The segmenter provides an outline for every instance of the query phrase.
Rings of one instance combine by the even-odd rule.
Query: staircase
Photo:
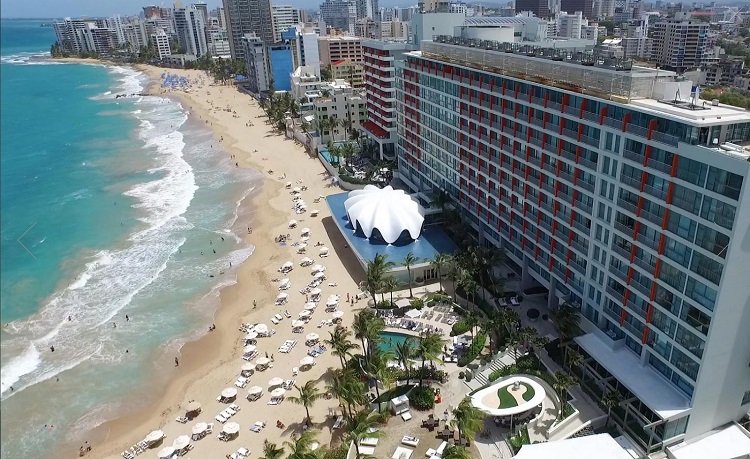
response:
[[[475,372],[472,386],[476,387],[480,387],[485,385],[489,383],[489,377],[491,373],[497,370],[500,370],[508,366],[500,359],[504,356],[500,356],[493,360],[487,365],[481,368]]]

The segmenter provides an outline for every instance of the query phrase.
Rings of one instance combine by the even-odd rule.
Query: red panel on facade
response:
[[[650,120],[648,126],[647,139],[650,140],[652,139],[652,134],[657,127],[657,121],[655,118]]]
[[[622,125],[622,132],[625,132],[626,130],[627,124],[629,124],[631,116],[631,115],[629,112],[624,115]]]

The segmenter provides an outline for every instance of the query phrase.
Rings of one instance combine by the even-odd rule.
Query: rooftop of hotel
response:
[[[557,441],[534,444],[524,445],[514,459],[547,459],[551,458],[562,459],[633,459],[633,456],[608,434],[597,434]]]
[[[575,338],[579,346],[598,362],[613,376],[624,385],[650,409],[663,419],[668,419],[678,416],[688,410],[690,407],[688,398],[652,368],[641,364],[639,358],[627,348],[623,347],[615,349],[609,345],[594,332]]]
[[[671,457],[678,459],[702,459],[706,458],[719,459],[731,459],[745,457],[750,450],[750,433],[739,425],[733,423],[726,427],[709,432],[698,439],[686,444],[682,443],[668,448]]]

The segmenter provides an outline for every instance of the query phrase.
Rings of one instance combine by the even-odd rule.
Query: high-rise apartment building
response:
[[[582,39],[582,29],[584,26],[588,26],[588,21],[583,18],[583,14],[580,10],[572,14],[564,12],[556,15],[557,32],[557,36],[575,39]]]
[[[536,17],[545,19],[550,17],[549,3],[548,0],[515,0],[515,11],[517,15],[523,12],[530,12]]]
[[[568,12],[572,14],[579,11],[582,12],[583,18],[588,19],[595,18],[593,12],[593,0],[560,0],[560,11]]]
[[[318,41],[319,35],[312,28],[297,26],[295,36],[291,41],[290,45],[292,49],[292,62],[295,69],[299,67],[307,67],[313,69],[316,77],[320,78],[321,63],[318,45]]]
[[[207,53],[208,49],[206,41],[205,24],[205,19],[201,10],[192,5],[187,7],[175,7],[173,15],[175,30],[179,44],[184,49],[186,54],[192,55],[199,57]]]
[[[248,85],[251,92],[258,94],[268,92],[271,88],[271,81],[272,77],[268,47],[262,39],[255,34],[249,33],[243,36],[241,41],[243,48],[243,54],[246,60],[246,67],[248,74]]]
[[[62,21],[53,23],[54,28],[57,41],[67,52],[74,53],[97,53],[106,55],[110,53],[119,46],[118,34],[114,29],[107,27],[107,20],[76,19],[66,18]]]
[[[282,34],[291,28],[301,23],[300,11],[297,9],[289,5],[273,5],[272,8],[273,32],[274,36],[274,43],[278,43],[282,41]]]
[[[651,56],[651,60],[659,64],[664,68],[680,72],[701,66],[706,58],[711,55],[708,34],[710,26],[707,22],[689,19],[689,14],[678,13],[674,19],[666,19],[653,24]]]
[[[691,95],[691,84],[668,71],[635,67],[628,61],[602,60],[584,53],[562,62],[560,50],[545,50],[546,57],[530,56],[516,45],[482,42],[444,36],[422,44],[422,52],[411,52],[397,69],[399,99],[398,178],[414,192],[444,190],[450,194],[480,243],[504,247],[510,265],[521,274],[521,289],[539,285],[548,289],[551,310],[564,301],[580,308],[582,334],[571,345],[583,356],[581,387],[596,398],[609,391],[617,391],[622,399],[611,418],[648,454],[684,440],[690,440],[745,415],[750,407],[750,246],[750,150],[750,114],[740,108],[703,102]]]
[[[245,59],[244,48],[242,41],[245,34],[249,33],[253,33],[268,45],[274,43],[273,28],[273,24],[271,12],[270,0],[223,0],[224,12],[225,13],[230,46],[233,58],[238,59]]]
[[[397,109],[396,90],[396,70],[395,63],[404,59],[404,53],[415,49],[415,46],[402,42],[391,42],[375,40],[362,41],[365,73],[365,92],[367,112],[367,120],[362,125],[363,139],[377,144],[381,159],[395,160],[395,149],[397,138],[396,113]]]
[[[169,38],[165,31],[160,29],[157,33],[151,36],[151,38],[153,45],[157,52],[157,55],[160,60],[165,58],[171,55],[170,39]]]
[[[343,32],[354,34],[357,17],[357,3],[353,0],[327,0],[320,5],[320,16],[326,27],[338,29]]]
[[[362,38],[360,37],[345,35],[331,35],[318,37],[318,46],[320,57],[320,63],[324,66],[329,66],[335,62],[347,59],[356,64],[363,64]]]
[[[118,15],[116,15],[106,20],[107,27],[111,29],[115,32],[117,39],[118,44],[121,45],[125,44],[127,42],[125,37],[124,28],[124,24],[121,17]]]

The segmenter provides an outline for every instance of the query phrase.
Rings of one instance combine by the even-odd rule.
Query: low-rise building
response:
[[[331,68],[331,75],[333,79],[342,79],[348,82],[354,88],[360,88],[364,86],[364,66],[361,64],[354,64],[350,59],[345,59],[332,63]]]
[[[335,80],[332,82],[324,84],[320,87],[321,96],[313,101],[316,128],[320,134],[322,144],[326,144],[330,141],[336,142],[348,139],[351,131],[360,129],[367,116],[365,99],[360,91],[355,90],[346,80]],[[330,120],[335,120],[335,127],[330,127]]]

